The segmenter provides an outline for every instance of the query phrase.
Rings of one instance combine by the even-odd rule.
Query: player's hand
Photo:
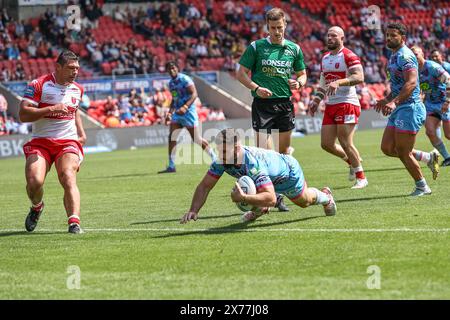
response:
[[[308,113],[313,117],[317,110],[318,109],[319,103],[313,100],[309,103],[308,109]]]
[[[85,133],[84,132],[80,135],[79,133],[79,137],[78,140],[82,146],[86,143],[87,137]]]
[[[178,114],[176,115],[183,115],[187,112],[188,108],[186,105],[184,105],[174,113]]]
[[[180,224],[184,224],[191,220],[192,220],[196,221],[198,217],[198,213],[197,212],[189,211],[181,218],[180,223]]]
[[[443,113],[447,113],[449,111],[450,101],[446,101],[448,102],[444,102],[443,106],[442,104],[441,112]]]
[[[268,89],[263,87],[259,87],[257,91],[256,89],[256,92],[255,92],[257,96],[263,98],[267,98],[271,96],[272,96],[272,92]]]
[[[291,90],[297,90],[301,88],[300,83],[299,81],[292,79],[288,79],[288,83]]]
[[[326,95],[330,96],[334,95],[339,87],[340,86],[338,81],[335,81],[331,82],[328,86]]]
[[[378,112],[382,111],[382,109],[386,106],[387,102],[385,99],[381,99],[383,100],[378,100],[375,105],[375,111]]]
[[[169,113],[167,113],[165,120],[165,125],[170,125],[172,119],[172,115],[169,111]]]
[[[386,104],[382,109],[382,114],[385,116],[389,116],[392,112],[395,107],[392,105],[390,105]]]
[[[66,105],[62,103],[59,103],[49,107],[51,113],[55,113],[62,114],[64,115],[69,114],[69,110],[67,106]]]
[[[242,202],[245,195],[245,194],[237,182],[235,183],[235,187],[232,189],[231,196],[232,201],[237,203]]]

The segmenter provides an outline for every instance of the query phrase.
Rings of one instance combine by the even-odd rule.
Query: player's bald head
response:
[[[336,32],[339,37],[343,37],[345,36],[344,31],[341,27],[337,26],[335,26],[331,27],[328,31],[329,33],[332,32]]]
[[[344,33],[343,29],[337,26],[333,26],[328,30],[327,37],[327,46],[328,50],[339,50],[343,47],[344,39]]]

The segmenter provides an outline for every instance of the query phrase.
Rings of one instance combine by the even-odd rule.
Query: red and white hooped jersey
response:
[[[36,138],[67,139],[78,140],[78,136],[75,121],[75,115],[80,103],[84,90],[82,86],[74,82],[67,86],[57,84],[53,72],[32,81],[26,88],[23,99],[37,107],[41,108],[60,103],[64,103],[70,111],[69,115],[51,114],[33,122],[32,137]]]
[[[321,62],[321,69],[327,85],[332,82],[341,79],[347,78],[349,75],[348,71],[352,66],[361,65],[359,57],[350,50],[344,47],[335,55],[333,55],[329,52],[325,53]],[[355,105],[360,106],[359,100],[357,96],[355,86],[340,86],[336,91],[335,95],[327,96],[326,104],[333,105],[343,103],[349,103]]]

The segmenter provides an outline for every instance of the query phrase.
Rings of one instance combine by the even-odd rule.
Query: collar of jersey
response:
[[[271,41],[270,36],[268,36],[267,38],[266,36],[266,40],[269,44],[273,45],[284,46],[286,45],[286,39],[283,39],[283,40],[282,44],[273,44]]]

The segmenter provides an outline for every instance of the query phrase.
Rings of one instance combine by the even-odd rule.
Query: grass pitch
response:
[[[181,226],[178,221],[189,207],[194,189],[207,170],[207,165],[180,165],[177,173],[160,176],[155,173],[166,165],[166,147],[87,155],[78,178],[82,199],[82,226],[87,233],[77,236],[68,234],[62,199],[63,194],[52,167],[45,186],[45,211],[35,232],[29,234],[24,231],[24,220],[30,206],[25,192],[24,158],[0,160],[0,299],[450,299],[450,243],[449,168],[442,168],[439,180],[433,181],[427,167],[423,166],[425,176],[433,191],[433,195],[415,199],[406,196],[415,186],[400,161],[383,155],[379,148],[382,131],[357,132],[356,143],[363,158],[369,186],[362,190],[350,190],[351,183],[347,181],[348,170],[342,161],[320,150],[319,135],[294,139],[295,156],[301,164],[309,186],[330,186],[337,201],[338,213],[333,217],[325,217],[321,205],[303,209],[290,204],[290,213],[273,212],[248,225],[240,224],[240,213],[228,196],[235,179],[225,175],[211,193],[198,221]],[[431,146],[422,131],[416,144],[419,149],[430,150]],[[80,289],[69,289],[73,284],[76,268],[80,271]],[[368,289],[368,284],[380,284],[380,289]],[[379,275],[379,283],[372,278]]]

